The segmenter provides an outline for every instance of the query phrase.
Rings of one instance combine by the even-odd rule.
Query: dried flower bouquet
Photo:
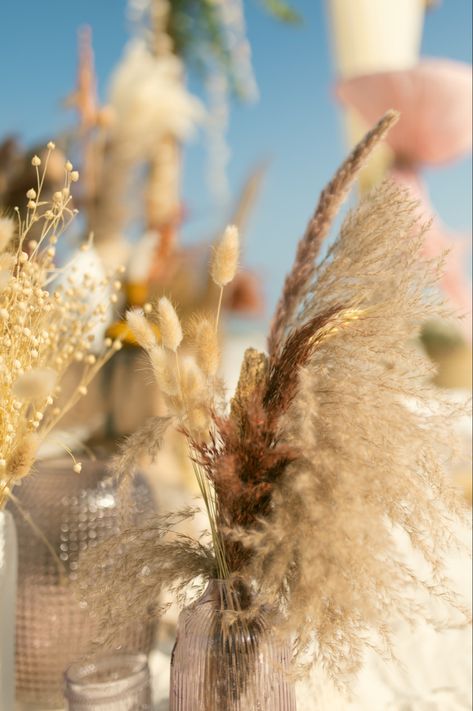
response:
[[[422,323],[443,308],[437,296],[438,265],[420,259],[424,228],[415,216],[415,206],[401,189],[384,182],[347,215],[336,240],[322,259],[319,252],[334,217],[369,154],[395,122],[398,115],[389,111],[352,152],[323,192],[299,246],[272,323],[267,354],[250,349],[245,354],[237,390],[228,408],[217,372],[219,359],[217,333],[219,317],[196,319],[188,333],[194,355],[180,355],[183,332],[176,310],[163,296],[149,317],[158,323],[160,340],[143,312],[131,311],[127,322],[145,351],[168,404],[168,416],[151,419],[124,443],[115,463],[116,474],[126,479],[142,454],[157,456],[168,427],[176,427],[185,438],[209,518],[210,536],[197,541],[176,532],[176,525],[192,511],[148,523],[126,533],[128,553],[111,573],[109,584],[97,592],[97,611],[110,621],[153,607],[156,614],[163,589],[179,592],[214,578],[227,580],[237,595],[240,613],[252,616],[265,604],[277,613],[279,629],[294,640],[294,658],[301,668],[317,660],[339,685],[359,670],[367,646],[391,653],[395,616],[411,620],[427,614],[416,595],[419,590],[448,603],[468,617],[444,578],[443,555],[452,543],[452,520],[463,512],[461,499],[449,484],[447,475],[451,441],[448,406],[431,386],[432,367],[415,342]],[[238,237],[235,228],[228,227],[212,258],[211,275],[221,294],[237,269]],[[398,540],[405,534],[431,572],[420,574],[405,563]],[[89,563],[91,567],[107,557],[107,548]],[[123,546],[123,537],[105,546]],[[243,677],[250,666],[241,659]]]
[[[62,189],[55,192],[50,200],[44,200],[42,194],[50,160],[56,146],[49,142],[44,160],[34,155],[32,162],[36,175],[36,185],[27,190],[25,212],[15,207],[16,217],[0,216],[0,383],[1,401],[0,424],[0,510],[4,507],[16,484],[30,472],[40,445],[61,419],[87,391],[88,384],[102,366],[121,345],[119,341],[107,341],[102,348],[95,345],[97,328],[106,322],[109,305],[117,300],[116,292],[122,287],[115,274],[102,280],[80,273],[74,260],[59,270],[55,265],[56,245],[77,212],[72,206],[71,186],[80,176],[68,160],[64,166],[64,183]],[[64,388],[66,374],[73,362],[82,366],[76,380]],[[80,472],[81,463],[74,460],[74,471]],[[90,242],[81,247],[87,252]]]

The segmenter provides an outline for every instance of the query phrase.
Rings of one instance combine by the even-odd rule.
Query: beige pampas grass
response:
[[[153,330],[141,309],[128,310],[126,314],[127,323],[139,345],[149,352],[156,344],[156,339]]]
[[[214,325],[207,318],[201,318],[194,325],[192,334],[195,353],[197,363],[202,370],[206,375],[211,377],[216,375],[219,365],[220,358],[218,336]]]
[[[176,352],[183,338],[183,333],[179,318],[171,302],[165,297],[161,297],[158,302],[157,307],[157,316],[163,345],[171,351]]]
[[[155,417],[148,418],[141,428],[124,440],[119,449],[119,454],[114,457],[110,465],[110,471],[121,481],[133,476],[140,465],[141,461],[145,455],[154,461],[163,444],[165,434],[172,421],[171,417]]]
[[[216,285],[222,288],[231,282],[234,278],[237,270],[238,264],[240,245],[238,228],[234,225],[230,225],[226,229],[220,242],[215,248],[211,265],[211,276]]]
[[[314,274],[315,262],[323,242],[330,230],[334,219],[357,177],[375,148],[399,119],[399,113],[391,109],[385,113],[378,122],[355,147],[320,195],[316,208],[297,247],[296,256],[291,270],[286,277],[282,293],[274,314],[268,339],[268,351],[271,358],[280,350],[286,330],[293,324],[297,316],[297,307],[301,305],[307,293],[308,286]]]
[[[448,453],[452,452],[455,412],[440,392],[430,385],[433,367],[415,343],[422,324],[441,309],[436,293],[437,267],[421,260],[424,227],[418,223],[410,197],[388,182],[370,194],[345,220],[338,238],[326,257],[316,267],[308,298],[300,314],[296,333],[336,308],[339,314],[311,336],[315,345],[298,370],[298,385],[291,405],[279,423],[278,435],[297,455],[273,489],[271,514],[241,536],[252,551],[251,576],[260,581],[262,596],[285,607],[288,628],[295,635],[297,660],[315,661],[309,650],[340,686],[361,669],[367,644],[384,654],[394,654],[396,626],[401,618],[411,623],[430,615],[432,597],[436,599],[452,622],[463,623],[470,618],[446,577],[445,560],[456,544],[451,521],[464,519],[465,509],[449,478]],[[409,568],[405,550],[410,546],[422,562],[422,568]]]

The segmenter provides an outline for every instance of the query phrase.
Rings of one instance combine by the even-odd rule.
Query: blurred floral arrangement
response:
[[[151,419],[125,442],[114,464],[116,474],[125,481],[143,453],[156,458],[170,429],[176,428],[185,440],[208,517],[210,534],[199,539],[181,535],[176,525],[193,514],[189,511],[151,521],[109,542],[86,562],[83,573],[86,579],[126,542],[128,553],[91,598],[98,613],[109,625],[150,610],[159,615],[162,591],[198,596],[207,581],[223,579],[238,597],[238,606],[227,596],[219,620],[226,640],[242,619],[249,621],[264,607],[275,612],[275,624],[283,636],[293,640],[296,669],[305,669],[316,661],[341,685],[359,671],[367,645],[392,655],[392,631],[396,615],[413,622],[426,613],[415,594],[420,592],[450,605],[469,618],[444,576],[443,553],[452,542],[451,519],[464,515],[464,505],[446,476],[451,445],[451,406],[429,385],[433,367],[414,341],[425,320],[442,312],[437,286],[440,275],[437,262],[421,258],[426,229],[406,191],[388,181],[366,196],[344,221],[337,239],[321,259],[319,251],[339,208],[368,156],[398,119],[389,111],[358,145],[326,187],[299,245],[271,326],[267,354],[249,348],[244,357],[237,389],[229,407],[217,371],[219,355],[216,331],[220,315],[196,318],[186,330],[170,301],[163,296],[149,315],[132,309],[127,322],[147,356],[165,397],[167,415]],[[230,225],[212,255],[211,276],[221,294],[237,273],[238,231]],[[229,644],[237,658],[234,683],[248,687],[256,657],[246,658]],[[402,533],[424,560],[430,573],[419,574],[403,561]],[[201,704],[202,686],[194,685]]]
[[[43,199],[43,188],[55,146],[51,141],[47,146],[44,162],[36,154],[31,160],[36,176],[36,185],[27,189],[25,213],[16,206],[16,217],[0,217],[0,375],[2,406],[0,421],[0,509],[13,496],[12,490],[31,470],[41,444],[57,424],[86,392],[88,385],[99,370],[121,346],[120,342],[106,340],[103,349],[97,343],[97,328],[106,322],[109,305],[116,301],[122,283],[113,275],[98,281],[87,274],[79,274],[73,260],[62,269],[55,267],[56,246],[77,212],[72,206],[71,186],[80,176],[68,160],[63,167],[63,187],[52,194],[51,200]],[[73,380],[65,378],[74,362],[81,365]],[[80,473],[80,462],[74,462],[74,470]],[[82,250],[87,251],[91,246],[90,242],[83,245]]]
[[[124,263],[123,292],[113,319],[110,313],[107,336],[113,340],[121,339],[128,349],[108,367],[74,419],[92,421],[86,411],[103,412],[104,425],[91,435],[110,437],[132,430],[130,422],[121,422],[118,412],[123,409],[116,384],[126,372],[137,381],[131,397],[141,401],[145,391],[140,372],[130,367],[136,342],[121,314],[126,308],[143,307],[162,291],[178,302],[182,313],[215,308],[215,292],[205,272],[206,254],[209,241],[190,247],[181,244],[179,231],[186,213],[181,194],[182,153],[184,144],[200,125],[209,133],[211,182],[221,187],[226,183],[225,169],[227,149],[224,141],[230,92],[246,101],[257,95],[241,0],[224,3],[151,0],[129,3],[132,37],[111,77],[105,106],[99,102],[90,28],[83,28],[79,35],[79,57],[76,87],[65,103],[76,111],[78,124],[55,140],[74,158],[83,179],[74,194],[74,206],[80,208],[79,227],[83,235],[94,234],[92,253],[97,275]],[[6,139],[0,149],[0,206],[5,210],[13,209],[31,181],[30,153],[22,151],[13,139]],[[254,273],[239,274],[226,292],[222,309],[244,315],[260,315],[264,307],[260,281]],[[257,166],[250,174],[229,218],[243,230],[261,183],[264,168]],[[208,90],[209,112],[186,87],[186,69],[197,69]],[[297,23],[298,15],[283,1],[263,3],[269,14],[282,22]],[[55,155],[42,191],[47,198],[54,193],[61,178],[60,161]],[[148,411],[160,410],[147,389]],[[136,414],[135,426],[143,420]]]

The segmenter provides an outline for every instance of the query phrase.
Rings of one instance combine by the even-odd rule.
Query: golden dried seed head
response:
[[[178,383],[176,366],[174,359],[166,349],[156,345],[150,350],[149,355],[154,374],[157,382],[161,390],[167,395],[174,396],[178,394],[179,390],[179,383]]]
[[[194,344],[197,363],[204,373],[209,376],[214,376],[218,370],[219,364],[219,348],[218,335],[213,324],[209,320],[204,318],[197,322],[194,328]]]
[[[171,302],[165,297],[161,297],[158,302],[157,308],[157,312],[162,343],[165,347],[175,352],[178,348],[182,340],[183,336],[182,328],[177,314]]]
[[[220,242],[216,247],[214,251],[211,267],[211,275],[213,280],[218,286],[223,287],[232,281],[235,275],[238,266],[239,250],[240,249],[238,228],[233,225],[229,225],[226,229]]]
[[[153,330],[151,326],[145,317],[141,308],[127,311],[126,317],[128,325],[132,332],[136,340],[144,349],[148,351],[156,345],[156,339]]]

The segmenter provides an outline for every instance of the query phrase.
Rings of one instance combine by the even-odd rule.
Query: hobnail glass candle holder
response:
[[[130,525],[136,525],[139,515],[151,514],[155,509],[150,488],[143,477],[138,477],[127,491],[121,491],[109,476],[106,461],[84,461],[81,474],[73,474],[70,460],[57,459],[40,463],[34,476],[28,478],[14,491],[24,513],[12,508],[17,528],[19,557],[16,623],[16,687],[17,699],[32,708],[58,708],[62,702],[62,681],[65,668],[74,662],[96,653],[97,626],[84,601],[79,600],[73,583],[78,573],[79,559],[84,553]],[[112,644],[100,650],[104,653],[121,651],[147,653],[153,644],[154,626],[149,620],[134,619],[126,626],[114,632]],[[66,579],[62,578],[56,561],[44,541],[34,530],[25,515],[31,519],[55,551],[63,566]]]
[[[64,693],[69,711],[151,711],[151,694],[149,668],[145,654],[117,654],[98,658],[85,662],[72,664],[65,673]]]

